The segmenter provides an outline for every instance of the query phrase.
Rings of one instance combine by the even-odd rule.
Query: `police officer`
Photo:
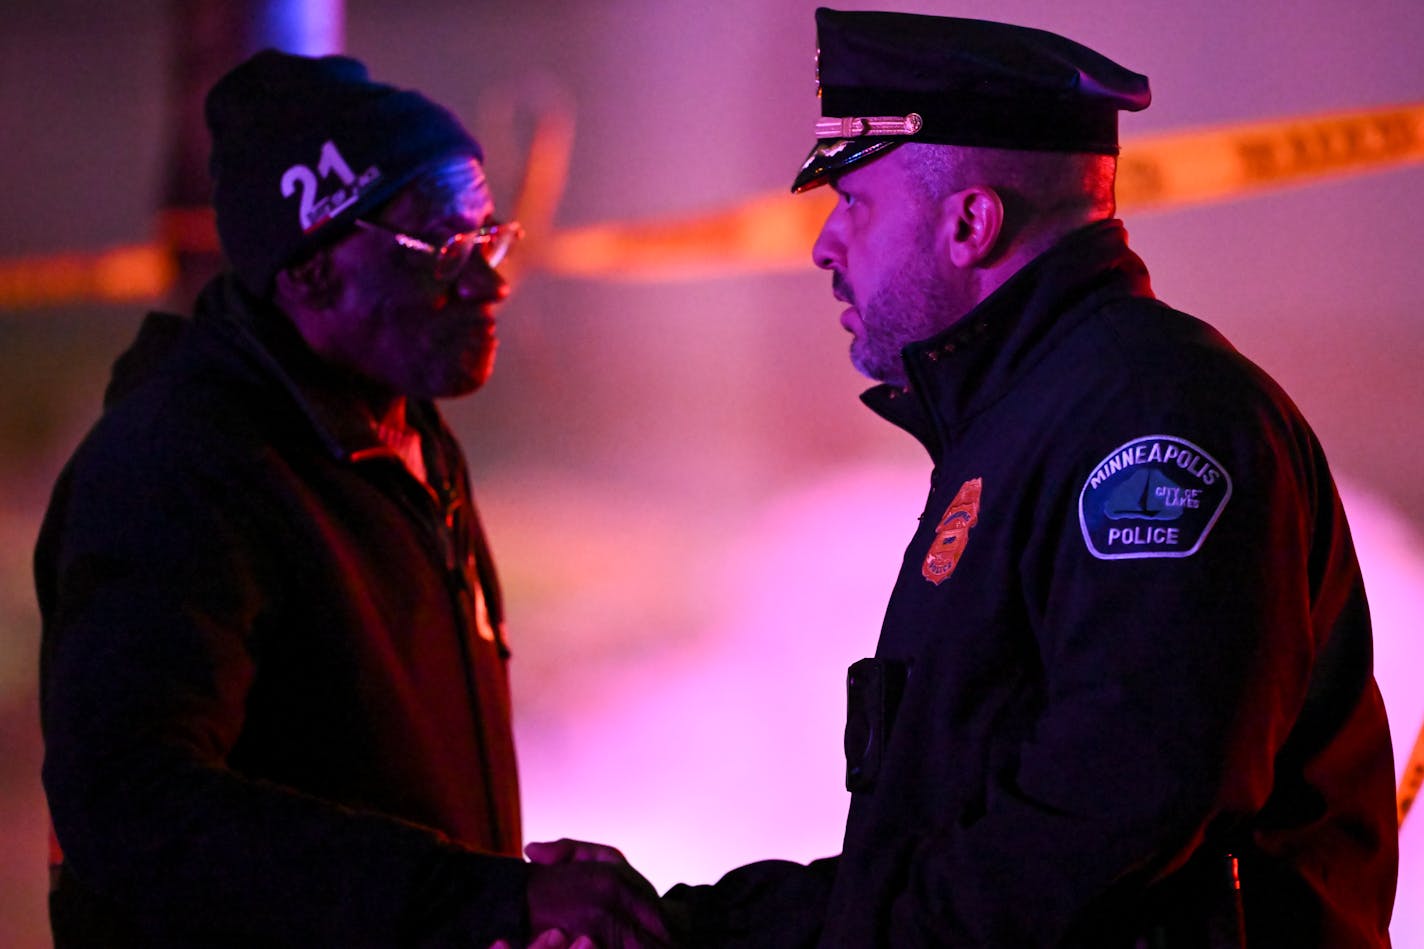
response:
[[[1008,946],[1386,946],[1397,859],[1391,745],[1372,672],[1369,615],[1346,520],[1319,443],[1283,391],[1209,326],[1158,301],[1114,211],[1118,113],[1148,106],[1148,80],[1071,40],[1040,30],[958,18],[817,10],[821,120],[793,191],[829,185],[839,197],[812,250],[816,264],[829,272],[855,366],[878,383],[863,401],[924,444],[934,465],[931,489],[890,599],[874,657],[851,666],[846,744],[850,808],[841,855],[806,867],[774,862],[743,866],[712,887],[680,887],[668,894],[694,944],[839,947]]]

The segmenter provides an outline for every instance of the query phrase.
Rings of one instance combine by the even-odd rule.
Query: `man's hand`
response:
[[[620,852],[613,847],[564,839],[548,843],[532,843],[525,849],[532,863],[527,892],[531,931],[541,934],[533,945],[546,945],[551,949],[563,945],[556,941],[540,944],[547,936],[552,940],[551,930],[591,937],[597,949],[666,949],[671,942],[658,910],[659,897],[652,885],[629,865]]]
[[[618,864],[632,869],[619,849],[607,845],[573,840],[565,838],[556,841],[548,842],[532,842],[526,845],[525,852],[533,863],[544,865],[577,862],[601,862]]]

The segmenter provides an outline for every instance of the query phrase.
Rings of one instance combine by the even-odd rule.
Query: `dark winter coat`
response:
[[[151,317],[139,342],[117,365],[108,407],[58,481],[37,548],[35,573],[43,618],[42,705],[45,786],[64,859],[51,909],[58,945],[488,945],[496,938],[522,936],[524,902],[517,787],[499,593],[458,448],[432,404],[411,404],[410,419],[422,434],[429,488],[378,440],[349,383],[310,354],[285,318],[221,279],[205,290],[195,318]]]
[[[846,740],[851,801],[842,855],[807,868],[758,863],[732,873],[716,887],[675,890],[709,944],[848,947],[1218,947],[1386,947],[1397,860],[1392,758],[1384,711],[1371,671],[1371,634],[1361,577],[1340,501],[1318,442],[1282,390],[1207,325],[1157,302],[1119,223],[1105,222],[1066,238],[943,334],[905,349],[909,391],[883,386],[866,393],[867,404],[923,441],[935,465],[930,493],[889,603],[875,658],[852,667]]]

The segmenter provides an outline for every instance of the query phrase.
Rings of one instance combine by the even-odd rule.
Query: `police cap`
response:
[[[817,76],[822,116],[815,127],[818,140],[791,187],[795,193],[826,183],[830,176],[906,141],[1026,150],[1117,154],[1117,112],[1143,110],[1151,102],[1148,80],[1084,46],[1051,32],[990,21],[888,12],[846,12],[820,8],[815,13],[818,39]]]

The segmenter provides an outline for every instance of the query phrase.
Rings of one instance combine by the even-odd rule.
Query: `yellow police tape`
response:
[[[1131,140],[1124,144],[1118,175],[1119,210],[1129,212],[1158,210],[1251,195],[1263,190],[1364,173],[1424,161],[1424,102],[1407,105],[1203,129]],[[808,267],[809,249],[834,199],[827,189],[797,196],[778,191],[754,196],[712,212],[637,222],[618,222],[573,229],[533,239],[520,269],[599,279],[661,281]],[[167,240],[155,244],[0,262],[0,309],[17,309],[84,300],[153,300],[172,284],[175,270]]]
[[[1285,186],[1390,167],[1424,159],[1424,103],[1396,107],[1249,124],[1161,136],[1124,144],[1118,171],[1118,194],[1121,207],[1136,210],[1207,202],[1249,194],[1265,188]]]
[[[1397,792],[1397,807],[1398,821],[1401,826],[1424,783],[1424,726],[1422,726],[1413,748],[1410,758],[1402,772]]]
[[[23,309],[79,302],[126,302],[155,300],[163,294],[176,278],[176,263],[167,248],[153,244],[124,246],[93,253],[78,252],[0,261],[0,309]]]
[[[1119,164],[1117,191],[1120,211],[1139,212],[1191,205],[1250,195],[1260,191],[1424,161],[1424,102],[1401,106],[1195,130],[1125,142]],[[697,216],[586,227],[553,235],[539,265],[559,274],[629,280],[667,280],[808,267],[811,244],[835,199],[827,188],[798,196],[777,192],[756,196],[728,208]]]

